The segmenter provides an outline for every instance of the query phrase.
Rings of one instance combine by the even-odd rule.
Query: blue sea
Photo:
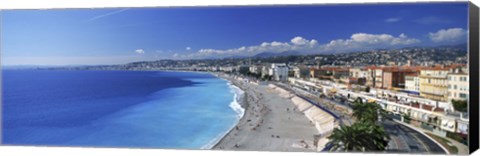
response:
[[[4,69],[2,75],[2,143],[9,145],[73,146],[96,147],[168,148],[183,149],[209,149],[221,139],[228,131],[234,127],[243,115],[244,111],[237,102],[244,92],[225,81],[207,73],[144,71],[69,71],[47,70],[10,70]]]

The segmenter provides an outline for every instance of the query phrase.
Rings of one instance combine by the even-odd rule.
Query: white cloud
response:
[[[326,44],[322,46],[324,51],[346,51],[365,50],[379,48],[383,48],[396,47],[404,45],[410,45],[415,44],[420,42],[420,40],[413,38],[408,38],[405,34],[401,34],[397,37],[393,36],[389,34],[375,34],[358,33],[351,35],[350,39],[343,39],[333,40]]]
[[[186,50],[191,50],[191,47],[186,47]]]
[[[401,21],[400,20],[402,19],[400,18],[389,18],[384,21],[390,23]]]
[[[299,36],[296,36],[298,37],[294,37],[292,40],[291,38],[291,42],[295,45],[303,45],[308,43],[308,40],[305,39]]]
[[[134,51],[136,52],[134,53],[143,54],[146,52],[142,49],[138,49]]]
[[[429,33],[429,38],[434,42],[453,42],[458,41],[464,39],[466,39],[467,33],[467,31],[461,28],[451,28],[449,29],[442,29],[434,33]]]
[[[358,33],[351,35],[350,39],[337,39],[324,44],[319,44],[317,40],[313,39],[307,39],[300,36],[297,36],[291,39],[290,42],[282,42],[276,41],[268,42],[264,42],[258,45],[250,46],[244,46],[237,48],[223,50],[215,49],[201,49],[194,53],[186,54],[176,54],[172,57],[182,59],[207,58],[217,58],[235,56],[252,56],[264,52],[273,52],[298,51],[306,54],[319,53],[327,53],[344,52],[360,50],[367,50],[371,49],[395,47],[415,44],[420,42],[420,40],[413,38],[409,38],[404,33],[396,37],[388,34],[377,34]]]

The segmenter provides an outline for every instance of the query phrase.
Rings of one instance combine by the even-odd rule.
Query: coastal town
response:
[[[245,70],[238,78],[245,81],[260,84],[264,82],[251,75],[261,75],[262,78],[266,77],[278,85],[273,88],[283,85],[288,90],[297,90],[302,95],[320,96],[333,101],[337,105],[329,108],[341,113],[331,113],[339,115],[351,116],[350,105],[357,99],[364,101],[374,101],[391,114],[394,119],[400,123],[408,126],[412,126],[421,131],[430,135],[453,139],[466,144],[466,138],[468,134],[468,114],[465,107],[457,106],[457,103],[468,101],[468,67],[464,64],[439,65],[431,66],[412,66],[408,64],[403,66],[376,66],[354,67],[331,66],[315,67],[304,69],[296,67],[290,68],[284,63],[274,63],[269,66],[251,66],[247,69],[243,66],[234,69],[240,73]],[[340,125],[343,119],[336,119],[333,125]],[[327,127],[321,125],[319,131],[324,134]],[[333,131],[332,125],[329,131]],[[225,71],[231,73],[235,71]]]
[[[468,114],[469,80],[467,59],[465,49],[455,47],[417,48],[408,48],[393,50],[375,50],[364,52],[333,55],[317,55],[309,56],[287,55],[263,55],[258,57],[192,60],[164,60],[145,62],[136,62],[123,65],[71,67],[62,69],[75,70],[161,70],[210,72],[235,82],[241,88],[251,90],[252,85],[268,90],[276,90],[281,97],[289,99],[296,107],[291,109],[305,115],[317,131],[310,139],[311,146],[304,140],[293,144],[297,146],[309,147],[315,151],[331,151],[328,137],[338,128],[344,126],[350,126],[359,121],[358,117],[354,117],[354,108],[357,102],[378,104],[388,115],[380,116],[378,121],[389,135],[388,146],[384,149],[391,152],[409,152],[462,154],[467,152],[467,144],[469,118]],[[216,145],[217,149],[242,149],[237,140],[232,143],[227,143],[228,147]],[[259,97],[250,97],[255,103],[259,103]],[[279,150],[274,148],[266,150]],[[271,135],[276,138],[281,136]],[[263,106],[258,105],[259,109]]]
[[[478,37],[477,7],[472,2],[396,3],[304,4],[192,5],[117,7],[42,9],[1,9],[1,39],[2,115],[1,143],[10,146],[29,146],[127,149],[153,152],[157,149],[221,152],[330,154],[372,154],[467,155],[478,149],[477,119],[478,113],[478,45],[474,44]]]

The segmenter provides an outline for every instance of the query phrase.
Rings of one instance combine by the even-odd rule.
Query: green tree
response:
[[[382,109],[382,107],[374,102],[368,102],[364,103],[359,100],[355,101],[352,107],[353,111],[353,117],[354,115],[357,119],[358,120],[364,122],[375,122],[378,118],[380,116],[386,116],[386,112]]]
[[[463,112],[467,112],[468,110],[467,111],[467,106],[468,102],[465,100],[455,100],[451,99],[453,100],[451,101],[455,110]]]
[[[390,139],[388,135],[382,127],[375,124],[363,122],[358,122],[350,126],[341,126],[340,128],[336,128],[333,132],[328,138],[330,140],[328,144],[332,145],[331,151],[344,151],[346,152],[351,151],[381,151],[385,150],[387,146]]]
[[[411,119],[411,115],[408,113],[401,113],[402,117],[403,116],[405,124],[406,123],[410,123]]]

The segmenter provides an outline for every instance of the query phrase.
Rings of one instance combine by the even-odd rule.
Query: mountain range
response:
[[[305,54],[298,51],[286,51],[282,52],[262,52],[252,56],[237,56],[227,57],[233,59],[237,58],[241,59],[242,58],[261,58],[278,57],[289,56],[308,55],[317,55],[315,54],[310,54],[312,53]],[[391,50],[407,50],[411,49],[428,48],[450,48],[464,50],[466,51],[468,46],[467,43],[461,43],[463,44],[449,45],[443,45],[437,46],[423,47],[419,46],[413,47],[408,47],[393,49]],[[357,51],[359,52],[355,52],[337,53],[340,54],[357,53],[366,52],[364,51]],[[388,50],[390,49],[375,49],[373,50],[370,51],[377,51]],[[214,59],[216,58],[211,58]]]

